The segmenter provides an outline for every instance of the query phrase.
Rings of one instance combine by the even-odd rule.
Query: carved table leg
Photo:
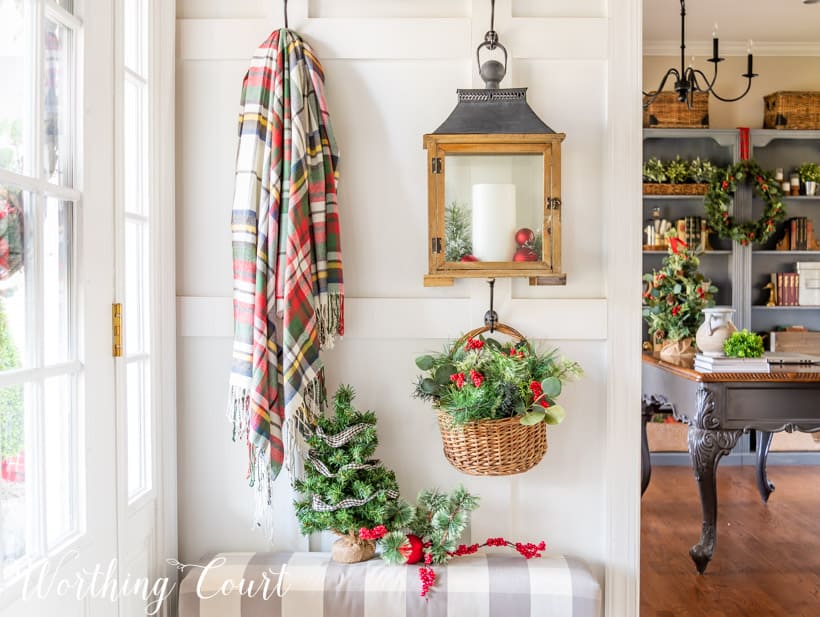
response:
[[[732,450],[743,431],[716,430],[720,422],[714,415],[714,394],[702,386],[697,395],[697,411],[689,426],[688,437],[688,446],[693,465],[694,473],[699,489],[702,511],[702,529],[699,542],[690,548],[690,554],[700,575],[704,572],[713,555],[716,541],[717,498],[716,487],[716,477],[718,464],[721,458]]]
[[[651,477],[651,458],[648,444],[647,431],[647,424],[651,421],[653,417],[667,401],[663,396],[643,396],[641,414],[642,414],[641,435],[641,495],[643,495],[649,484]]]
[[[758,431],[757,434],[759,438],[756,455],[756,479],[758,491],[763,502],[767,503],[770,495],[775,489],[774,485],[768,480],[767,473],[767,459],[773,435],[771,432],[762,431]]]

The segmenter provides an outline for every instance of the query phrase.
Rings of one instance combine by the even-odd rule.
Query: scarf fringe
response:
[[[340,292],[322,294],[317,304],[315,312],[317,323],[318,336],[321,349],[333,349],[335,342],[335,337],[344,335],[343,310],[343,294]]]
[[[292,413],[288,413],[284,425],[285,463],[287,469],[293,482],[304,479],[304,466],[309,457],[310,448],[307,441],[316,428],[318,417],[322,416],[326,397],[324,377],[321,372],[317,377],[306,386],[300,403]]]

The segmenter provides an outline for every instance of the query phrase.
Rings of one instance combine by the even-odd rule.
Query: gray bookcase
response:
[[[820,307],[765,307],[767,294],[763,288],[772,272],[793,271],[797,261],[820,261],[820,251],[775,251],[776,240],[783,235],[780,228],[771,240],[764,245],[745,246],[712,236],[710,240],[713,251],[702,254],[700,269],[719,288],[716,304],[732,306],[735,310],[734,322],[738,327],[766,333],[778,325],[803,325],[812,330],[820,330]],[[705,158],[718,165],[732,164],[740,159],[740,139],[738,130],[686,129],[644,129],[644,161],[653,155],[665,161],[679,155],[684,159]],[[751,130],[750,135],[751,157],[766,169],[784,168],[785,176],[805,161],[820,162],[820,131]],[[644,195],[642,211],[643,221],[651,219],[653,208],[659,207],[663,218],[673,220],[688,216],[705,216],[702,196],[660,196]],[[785,197],[787,217],[804,216],[813,219],[817,228],[814,233],[820,234],[820,196],[810,197]],[[733,203],[733,211],[741,220],[760,216],[765,205],[755,197],[750,185],[739,187]],[[820,452],[773,452],[770,456],[770,464],[820,464]],[[754,464],[754,436],[744,436],[724,464]],[[666,465],[688,464],[688,453],[652,453],[653,464]],[[643,272],[659,268],[665,252],[643,251]],[[644,341],[649,338],[644,326]]]

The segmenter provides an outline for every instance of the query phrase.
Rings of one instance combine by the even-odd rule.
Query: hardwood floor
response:
[[[718,534],[715,555],[704,575],[698,575],[687,552],[699,537],[701,518],[697,489],[691,469],[683,467],[654,467],[652,479],[642,501],[641,560],[641,617],[820,617],[820,467],[769,467],[769,477],[776,487],[767,506],[762,503],[756,491],[753,467],[727,467],[718,469]]]

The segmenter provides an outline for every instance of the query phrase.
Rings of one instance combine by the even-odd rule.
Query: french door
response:
[[[165,547],[162,536],[162,484],[157,467],[159,363],[155,359],[158,308],[156,230],[152,126],[156,113],[151,46],[152,0],[0,0],[0,253],[0,613],[3,617],[30,616],[145,615],[152,599],[116,591],[123,581],[143,578],[154,583]],[[91,587],[91,573],[103,572],[106,589]]]

